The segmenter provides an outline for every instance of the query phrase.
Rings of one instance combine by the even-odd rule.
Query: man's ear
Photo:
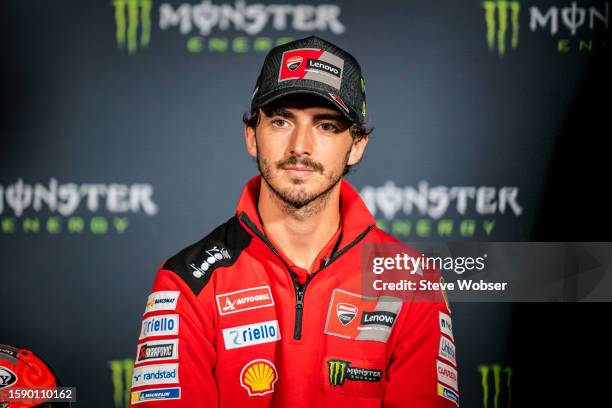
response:
[[[256,140],[255,129],[245,124],[244,127],[244,134],[246,147],[249,154],[253,157],[257,157],[257,151]]]
[[[358,139],[354,139],[352,143],[351,150],[347,164],[349,165],[353,165],[359,162],[361,159],[365,150],[368,140],[368,134]]]

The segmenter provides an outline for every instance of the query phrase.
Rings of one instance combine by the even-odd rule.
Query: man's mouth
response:
[[[291,175],[294,176],[304,176],[314,172],[314,170],[309,168],[296,166],[288,166],[283,169],[286,171]]]

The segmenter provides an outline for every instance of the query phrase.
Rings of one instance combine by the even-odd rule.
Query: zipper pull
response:
[[[303,300],[304,294],[303,290],[299,289],[296,294],[296,309],[303,309]]]
[[[321,261],[321,263],[320,268],[326,267],[330,260],[328,257],[323,257]]]

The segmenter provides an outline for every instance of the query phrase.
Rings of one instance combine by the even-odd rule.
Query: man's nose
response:
[[[313,146],[313,134],[311,129],[307,126],[296,126],[293,131],[291,137],[289,146],[290,154],[297,156],[306,155],[311,155]]]

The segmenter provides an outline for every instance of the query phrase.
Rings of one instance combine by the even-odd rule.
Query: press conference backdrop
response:
[[[386,1],[296,2],[116,0],[96,1],[3,1],[0,17],[2,34],[0,170],[0,247],[3,271],[0,287],[0,342],[34,350],[51,363],[66,385],[77,386],[78,407],[126,407],[139,322],[157,268],[166,257],[200,238],[231,216],[244,183],[258,171],[244,146],[241,116],[248,108],[255,80],[266,52],[277,44],[311,35],[321,36],[349,51],[361,62],[366,86],[368,124],[375,127],[362,162],[349,177],[383,229],[406,241],[474,240],[519,241],[533,240],[542,226],[578,225],[593,226],[599,221],[583,213],[550,218],[559,196],[590,193],[568,188],[554,172],[572,166],[571,145],[582,146],[573,164],[588,165],[593,141],[610,134],[610,125],[597,98],[609,98],[610,1]],[[453,304],[462,407],[510,406],[514,384],[522,374],[514,368],[513,304]],[[585,181],[592,187],[598,174]]]

